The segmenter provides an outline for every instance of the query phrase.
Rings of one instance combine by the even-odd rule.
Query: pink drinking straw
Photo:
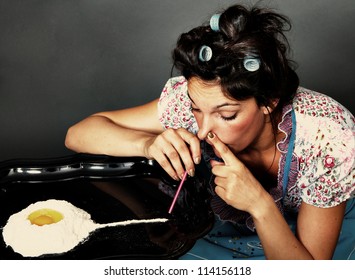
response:
[[[185,171],[182,179],[175,195],[171,205],[168,212],[170,215],[172,211],[176,202],[178,196],[181,190],[183,184],[185,180],[187,175],[187,171]]]

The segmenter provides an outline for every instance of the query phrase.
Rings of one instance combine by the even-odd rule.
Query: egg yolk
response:
[[[55,210],[51,209],[40,209],[31,213],[28,217],[32,225],[33,224],[39,226],[47,225],[51,224],[56,223],[63,219],[63,215],[59,212]]]

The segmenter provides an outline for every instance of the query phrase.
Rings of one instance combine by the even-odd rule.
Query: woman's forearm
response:
[[[270,196],[268,199],[261,201],[259,207],[263,210],[253,216],[253,218],[256,228],[257,233],[260,239],[267,259],[283,259],[287,260],[296,259],[313,259],[312,255],[308,251],[304,246],[296,237],[292,231],[279,210]]]
[[[95,154],[103,154],[115,156],[145,156],[145,143],[155,135],[151,133],[127,128],[118,125],[109,119],[103,116],[99,116],[91,116],[69,128],[66,136],[65,143],[66,147],[76,152]]]

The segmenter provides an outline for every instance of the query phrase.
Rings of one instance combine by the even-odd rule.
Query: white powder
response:
[[[105,224],[96,224],[91,218],[90,214],[66,201],[50,199],[50,200],[37,202],[29,206],[21,211],[10,216],[3,230],[3,238],[7,246],[11,246],[14,251],[26,257],[36,257],[44,254],[63,253],[68,251],[87,239],[90,233],[100,228],[111,226],[124,226],[132,224],[165,222],[169,219],[160,218],[143,220],[131,220]],[[34,211],[45,208],[54,210],[63,214],[63,219],[56,223],[40,226],[31,223],[28,217]]]

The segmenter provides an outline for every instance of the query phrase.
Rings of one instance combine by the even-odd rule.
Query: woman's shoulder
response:
[[[303,88],[299,88],[293,102],[293,107],[295,111],[297,127],[296,128],[296,132],[297,138],[302,140],[303,144],[309,143],[311,146],[318,142],[323,145],[336,145],[343,142],[349,149],[354,149],[355,122],[355,118],[347,108],[332,98],[324,94]]]
[[[298,118],[305,119],[315,119],[327,121],[332,121],[344,126],[350,127],[354,127],[355,121],[354,117],[348,109],[342,104],[337,101],[331,97],[325,94],[302,87],[299,87],[293,101],[293,107],[295,111]]]
[[[299,162],[299,177],[298,184],[302,191],[302,200],[308,203],[324,207],[330,207],[336,205],[354,195],[355,186],[353,181],[355,161],[355,133],[354,118],[350,112],[342,105],[330,97],[320,93],[306,89],[300,88],[297,93],[293,105],[296,115],[296,136],[295,149]]]
[[[347,108],[332,98],[324,94],[303,88],[299,88],[293,102],[293,107],[295,111],[296,119],[296,134],[298,139],[305,145],[310,144],[314,149],[314,143],[319,143],[319,147],[333,145],[338,145],[342,142],[349,149],[354,149],[355,122],[355,118]]]

